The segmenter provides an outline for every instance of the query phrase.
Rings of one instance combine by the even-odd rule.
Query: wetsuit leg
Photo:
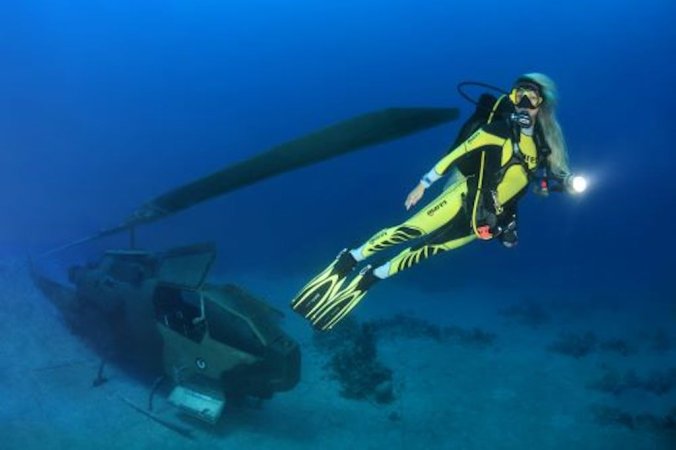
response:
[[[474,233],[468,234],[467,226],[464,219],[467,217],[463,214],[460,214],[453,219],[452,223],[448,224],[447,226],[454,229],[462,229],[462,232],[455,232],[452,237],[446,237],[447,240],[441,239],[427,239],[419,245],[409,247],[405,249],[392,259],[376,268],[374,271],[380,278],[387,278],[442,252],[455,249],[465,245],[476,239]]]
[[[465,180],[461,180],[445,190],[416,214],[402,224],[382,230],[376,233],[361,246],[355,249],[352,253],[360,260],[367,258],[381,250],[407,241],[425,236],[439,229],[454,219],[463,208],[463,196],[467,194],[467,184]]]

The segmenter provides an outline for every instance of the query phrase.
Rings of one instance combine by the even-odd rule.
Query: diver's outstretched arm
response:
[[[424,175],[417,186],[409,193],[405,202],[405,206],[407,210],[416,205],[423,196],[426,189],[447,173],[452,166],[468,154],[477,150],[491,146],[500,149],[504,143],[505,138],[488,132],[483,129],[479,129],[465,141],[438,161],[433,168]]]

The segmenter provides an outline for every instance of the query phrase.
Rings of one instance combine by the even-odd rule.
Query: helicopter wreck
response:
[[[300,379],[300,352],[298,344],[279,327],[282,314],[235,285],[214,285],[205,283],[205,277],[215,257],[215,247],[210,244],[201,244],[158,253],[136,250],[109,250],[98,262],[84,266],[72,266],[69,272],[69,280],[75,287],[64,286],[35,272],[33,278],[38,287],[55,303],[70,328],[94,347],[97,352],[114,361],[150,375],[163,374],[173,382],[169,400],[184,412],[210,423],[218,421],[227,400],[248,397],[269,398],[275,393],[292,389]]]

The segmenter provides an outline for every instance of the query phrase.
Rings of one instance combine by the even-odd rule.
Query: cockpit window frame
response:
[[[205,296],[205,320],[207,324],[207,332],[211,339],[220,343],[257,356],[263,356],[267,344],[265,339],[258,331],[250,319],[234,310],[225,306],[212,298]],[[229,335],[220,334],[222,330],[216,328],[217,322],[212,314],[216,311],[235,321],[233,323],[245,326],[247,331],[246,336],[238,333],[236,328],[232,328]],[[251,342],[255,342],[255,345],[250,345]],[[242,331],[240,326],[239,331]]]

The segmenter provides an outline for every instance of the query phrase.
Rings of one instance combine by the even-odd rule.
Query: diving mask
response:
[[[543,103],[544,99],[541,94],[539,86],[531,83],[520,83],[515,85],[509,96],[514,105],[521,108],[532,109],[536,109]]]

